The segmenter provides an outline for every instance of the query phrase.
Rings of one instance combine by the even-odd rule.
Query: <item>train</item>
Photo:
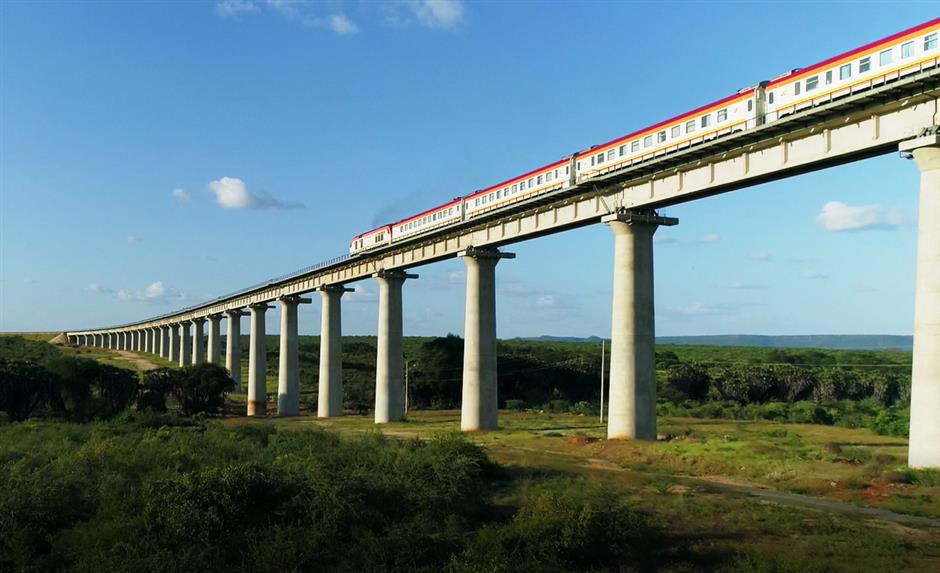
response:
[[[740,90],[729,96],[607,142],[574,153],[562,159],[401,220],[378,227],[352,238],[349,255],[357,255],[483,216],[516,204],[576,186],[612,171],[640,163],[741,131],[752,129],[806,109],[885,84],[938,65],[940,58],[937,39],[940,34],[940,17],[804,68],[797,68],[776,78]]]

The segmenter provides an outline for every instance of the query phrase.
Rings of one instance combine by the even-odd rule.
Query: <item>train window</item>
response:
[[[489,199],[491,202],[495,200],[496,196],[496,194],[494,193],[490,193],[489,195]]]
[[[883,66],[888,65],[892,62],[892,57],[893,51],[892,49],[888,49],[883,51],[879,55],[879,65]]]
[[[499,199],[502,197],[502,190],[498,190],[496,193],[496,198]]]
[[[727,120],[728,109],[722,109],[717,112],[717,122],[721,122]]]
[[[612,149],[607,152],[607,160],[613,160],[615,157],[615,150]]]
[[[552,180],[553,178],[553,173],[552,171],[548,171],[545,175],[545,181],[548,182]]]
[[[686,133],[690,133],[696,130],[696,122],[693,120],[687,122],[685,126],[686,128]]]
[[[537,178],[537,184],[540,185],[541,185],[543,181],[543,177],[542,175],[538,175]]]
[[[566,166],[565,169],[565,173],[566,175],[570,174],[570,166]],[[580,164],[578,164],[579,169],[580,168]]]
[[[701,125],[703,128],[707,127],[710,123],[710,115],[705,115],[701,117]]]
[[[842,80],[850,78],[851,76],[852,67],[851,64],[846,64],[839,67],[839,79]]]
[[[511,189],[514,194],[517,190],[517,184],[513,184]]]
[[[794,95],[800,95],[801,91],[801,83],[797,81],[794,85]]]
[[[601,153],[597,155],[596,158],[598,164],[603,163],[605,160],[605,154],[603,153]]]
[[[643,142],[644,147],[649,147],[652,145],[653,141],[653,137],[654,136],[651,135],[644,137]]]
[[[870,70],[871,66],[871,57],[865,57],[860,60],[859,65],[859,74],[864,73]]]
[[[533,188],[534,184],[534,179],[530,178],[528,181],[528,187],[529,189]]]
[[[925,36],[923,49],[926,51],[928,50],[935,49],[938,45],[938,34],[939,33],[935,32]]]
[[[554,177],[557,179],[559,176],[559,171],[560,170],[556,169],[554,171]]]
[[[626,145],[622,145],[618,147],[619,156],[623,157],[626,153]]]
[[[825,77],[825,82],[827,85],[832,83],[833,79],[833,72],[834,71],[830,70],[826,72]]]
[[[637,140],[631,143],[631,152],[635,152],[639,151],[640,147],[640,142],[641,141]]]
[[[657,142],[661,143],[666,141],[667,138],[666,131],[660,131],[657,135]]]
[[[901,58],[905,59],[913,56],[914,46],[914,42],[910,41],[902,44],[901,49]]]
[[[773,104],[774,102],[774,92],[771,91],[767,93],[768,99],[768,103]]]
[[[749,99],[747,103],[747,110],[750,111],[748,112],[753,111],[753,100],[751,99]]]
[[[817,89],[819,81],[818,76],[813,76],[806,79],[806,91],[808,92]]]
[[[671,129],[671,136],[674,138],[678,138],[681,134],[681,126],[676,125],[678,126],[673,126]]]

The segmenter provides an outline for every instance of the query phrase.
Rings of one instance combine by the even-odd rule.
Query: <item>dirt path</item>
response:
[[[157,365],[142,357],[135,353],[122,350],[115,350],[114,352],[118,354],[122,359],[132,363],[141,371],[146,371],[158,368]]]
[[[779,491],[743,482],[732,480],[723,476],[677,476],[672,477],[681,485],[722,492],[749,496],[763,501],[835,513],[907,526],[940,528],[940,519],[916,516],[898,513],[878,508],[860,506],[846,502],[799,494]],[[566,458],[576,465],[586,470],[614,472],[626,474],[636,472],[622,467],[608,460],[566,455],[555,452],[505,444],[500,444],[496,447]]]

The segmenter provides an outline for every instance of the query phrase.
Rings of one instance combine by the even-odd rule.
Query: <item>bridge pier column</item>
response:
[[[298,306],[312,301],[296,296],[288,296],[278,299],[281,314],[280,321],[278,382],[278,393],[277,412],[279,416],[294,416],[299,415],[299,372],[298,349]]]
[[[152,327],[151,330],[151,336],[152,344],[151,353],[155,355],[159,355],[160,351],[160,327]]]
[[[320,288],[321,302],[320,354],[319,365],[318,398],[318,417],[330,417],[342,415],[342,355],[341,298],[344,293],[354,290],[340,285],[327,285]]]
[[[153,336],[152,329],[148,328],[144,328],[142,332],[143,336],[143,349],[142,349],[144,353],[152,353],[153,340]]]
[[[166,325],[159,327],[160,338],[160,342],[159,355],[164,358],[169,358],[169,329]]]
[[[193,338],[192,363],[193,365],[200,364],[206,361],[206,345],[204,331],[205,318],[197,318],[193,320]]]
[[[913,353],[912,364],[911,414],[910,420],[908,465],[917,468],[940,468],[940,135],[932,135],[901,143],[900,150],[912,153],[921,175],[920,186]]]
[[[245,313],[240,309],[233,309],[225,312],[228,319],[228,325],[226,339],[226,366],[234,383],[232,388],[237,392],[241,390],[241,353],[240,332],[241,318]]]
[[[419,276],[401,271],[391,271],[381,270],[373,276],[379,284],[379,303],[375,403],[374,423],[386,423],[401,420],[404,416],[403,390],[402,386],[403,370],[402,341],[402,286],[405,280]]]
[[[457,253],[467,263],[464,352],[461,411],[461,431],[493,430],[498,428],[498,413],[496,311],[495,268],[500,259],[516,257],[511,253],[503,253],[493,249],[470,249]]]
[[[265,311],[271,307],[265,303],[258,303],[249,306],[251,316],[250,322],[249,374],[248,387],[247,416],[264,416],[266,412],[266,351],[265,328]]]
[[[190,321],[181,321],[179,328],[180,333],[179,356],[179,366],[184,367],[189,366],[191,362],[190,350],[191,351]]]
[[[208,317],[209,324],[208,333],[208,351],[207,358],[208,362],[215,364],[219,364],[221,360],[220,324],[222,317],[220,314],[215,314]]]
[[[676,225],[677,219],[658,216],[651,212],[641,213],[617,213],[603,217],[602,221],[610,226],[615,238],[609,400],[608,439],[628,439],[655,440],[657,436],[656,420],[655,332],[653,256],[653,234],[660,225]]]
[[[106,342],[106,348],[111,349],[112,349],[112,335],[111,333],[107,333],[105,334]]]
[[[179,350],[180,346],[179,329],[179,324],[171,324],[169,327],[169,342],[168,359],[174,363],[179,363]]]

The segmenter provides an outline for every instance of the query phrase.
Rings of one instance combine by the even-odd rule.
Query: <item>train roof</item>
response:
[[[907,29],[878,40],[871,42],[860,47],[827,59],[806,68],[802,68],[797,71],[773,80],[768,84],[768,87],[773,86],[811,74],[819,69],[831,66],[834,63],[846,59],[850,59],[854,56],[874,49],[884,44],[893,42],[910,35],[916,35],[917,33],[940,24],[940,17]]]
[[[393,226],[403,224],[424,216],[430,213],[433,213],[441,209],[449,207],[460,202],[464,197],[457,197],[451,201],[426,210],[419,213],[397,221],[390,224]]]

